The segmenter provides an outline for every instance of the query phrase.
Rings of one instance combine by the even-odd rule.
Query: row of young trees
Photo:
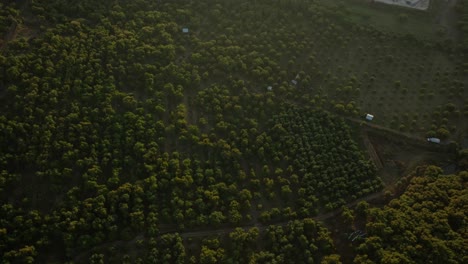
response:
[[[267,159],[291,161],[292,167],[298,171],[300,188],[294,191],[299,194],[299,201],[304,203],[301,209],[306,211],[313,207],[310,201],[317,201],[329,209],[334,209],[344,204],[346,200],[350,198],[354,199],[379,190],[381,186],[380,180],[376,175],[375,165],[370,161],[366,160],[351,137],[350,132],[343,120],[322,112],[309,113],[307,110],[290,108],[288,111],[274,117],[272,123],[272,142],[278,142],[272,145],[272,151],[267,152],[273,155]]]

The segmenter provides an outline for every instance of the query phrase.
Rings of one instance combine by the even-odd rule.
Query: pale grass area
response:
[[[376,2],[381,2],[386,4],[390,4],[402,6],[406,7],[411,8],[422,10],[427,10],[429,6],[430,2],[430,0],[373,0]]]

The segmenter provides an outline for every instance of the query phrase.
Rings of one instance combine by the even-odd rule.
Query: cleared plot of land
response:
[[[326,68],[339,79],[355,74],[357,81],[352,84],[343,83],[336,85],[313,80],[315,85],[323,87],[323,91],[335,99],[338,110],[352,102],[359,106],[360,110],[376,115],[374,123],[420,136],[432,135],[438,131],[445,132],[449,130],[452,135],[457,135],[457,129],[464,121],[462,113],[464,108],[465,88],[464,74],[459,70],[462,66],[456,56],[452,56],[446,47],[450,42],[442,44],[441,40],[453,38],[457,35],[450,28],[453,2],[443,0],[430,2],[430,6],[425,12],[382,3],[352,0],[347,1],[332,0],[320,2],[330,11],[335,21],[344,21],[344,25],[349,22],[371,27],[375,29],[374,33],[364,32],[354,32],[348,35],[340,33],[342,42],[335,41],[323,46],[319,44],[322,33],[314,38],[318,52],[312,53],[317,61],[321,63],[321,69]],[[352,101],[342,96],[347,91],[354,89],[359,86],[359,93]],[[391,37],[376,32],[394,32],[395,36]],[[333,36],[328,36],[322,40],[325,42]],[[306,66],[308,70],[314,66]]]
[[[430,0],[375,0],[376,2],[380,2],[388,4],[397,5],[406,7],[411,8],[422,10],[427,10],[429,6],[430,2]]]
[[[372,1],[352,0],[321,0],[320,3],[333,9],[335,13],[341,14],[344,19],[355,23],[374,27],[389,32],[393,32],[399,34],[410,34],[423,39],[432,39],[437,40],[446,37],[454,38],[453,30],[450,29],[455,25],[451,18],[447,22],[447,16],[453,16],[452,12],[443,12],[449,10],[453,10],[454,1],[439,0],[435,1],[427,1],[427,9],[421,9],[404,5],[404,0],[383,0]],[[419,0],[418,7],[423,1]],[[398,1],[402,3],[401,5],[397,4]]]

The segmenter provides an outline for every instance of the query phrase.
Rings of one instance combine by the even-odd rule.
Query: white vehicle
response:
[[[440,139],[438,138],[427,138],[427,141],[430,142],[440,144]]]

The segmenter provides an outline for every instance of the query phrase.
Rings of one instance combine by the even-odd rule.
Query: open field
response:
[[[409,34],[419,38],[432,39],[440,39],[446,37],[453,38],[455,37],[452,30],[455,26],[453,8],[453,1],[437,0],[432,0],[428,9],[423,11],[416,9],[406,8],[396,5],[389,5],[375,1],[355,0],[349,0],[345,1],[341,0],[323,0],[321,3],[326,6],[329,6],[346,15],[346,19],[355,23],[377,28],[385,31],[400,34]],[[448,17],[450,24],[446,23]],[[446,10],[453,11],[447,13]]]

